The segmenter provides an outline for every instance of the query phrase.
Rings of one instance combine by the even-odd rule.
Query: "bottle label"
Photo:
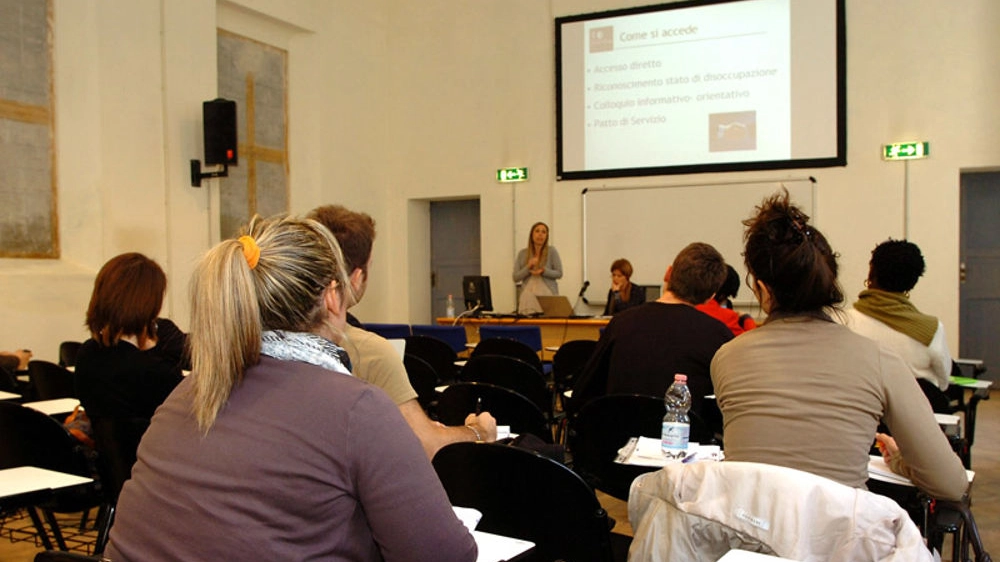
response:
[[[663,451],[675,452],[687,449],[689,440],[690,425],[686,423],[670,422],[662,422],[661,447]]]

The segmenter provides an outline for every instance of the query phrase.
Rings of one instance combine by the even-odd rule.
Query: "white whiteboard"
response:
[[[766,198],[785,187],[789,192],[792,201],[811,217],[815,216],[813,189],[816,182],[811,178],[789,180],[701,185],[611,188],[599,187],[583,189],[583,279],[592,283],[586,294],[594,300],[603,300],[610,285],[610,265],[617,258],[626,258],[633,264],[632,282],[641,285],[660,285],[667,268],[681,249],[692,242],[704,242],[713,245],[744,279],[746,273],[742,257],[744,228],[742,221],[752,216],[755,208]],[[738,301],[752,301],[753,297],[743,285],[738,296]]]

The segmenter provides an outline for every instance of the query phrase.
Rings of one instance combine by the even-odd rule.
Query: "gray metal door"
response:
[[[449,294],[453,295],[457,315],[465,310],[462,294],[462,277],[466,275],[479,275],[481,271],[480,239],[480,203],[478,199],[454,201],[435,201],[430,203],[431,239],[431,311],[434,318],[445,316],[447,298]]]
[[[1000,172],[977,172],[961,174],[961,220],[960,349],[959,356],[966,358],[983,359],[988,370],[987,377],[995,380],[1000,372],[1000,314]]]

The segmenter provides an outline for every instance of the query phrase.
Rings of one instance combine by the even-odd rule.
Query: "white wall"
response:
[[[215,96],[215,29],[219,26],[289,50],[291,205],[297,213],[331,201],[371,213],[379,225],[370,289],[356,313],[369,321],[429,321],[429,236],[426,206],[429,199],[481,198],[483,272],[493,277],[496,308],[514,310],[514,288],[507,284],[514,255],[535,220],[547,221],[564,261],[563,293],[572,294],[581,283],[581,190],[592,182],[555,182],[553,17],[639,4],[614,0],[446,0],[349,2],[256,0],[54,0],[54,77],[59,217],[62,257],[57,260],[0,260],[0,348],[31,347],[39,357],[54,359],[59,340],[85,338],[82,322],[94,274],[108,258],[125,251],[141,251],[158,260],[168,273],[170,287],[164,313],[187,326],[186,284],[196,258],[213,243],[218,229],[212,180],[199,190],[189,185],[187,160],[201,157],[200,103]],[[1000,168],[999,130],[1000,65],[1000,4],[992,0],[965,0],[960,10],[937,0],[847,0],[848,70],[848,167],[789,172],[818,178],[817,223],[842,255],[842,283],[849,296],[860,290],[871,247],[890,236],[902,237],[905,166],[909,166],[909,237],[923,248],[929,271],[912,295],[918,307],[943,318],[953,350],[958,342],[958,178],[962,169]],[[881,162],[878,149],[884,143],[911,139],[930,141],[932,158],[907,164]],[[605,185],[685,183],[774,177],[774,172],[605,180]],[[529,166],[532,181],[514,186],[496,184],[495,169],[508,166]]]

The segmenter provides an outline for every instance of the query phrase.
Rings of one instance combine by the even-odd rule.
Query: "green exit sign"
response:
[[[925,158],[929,155],[929,142],[904,142],[884,145],[883,149],[883,160],[895,160]]]
[[[497,180],[503,183],[528,181],[528,168],[523,167],[521,168],[505,168],[497,170]]]

